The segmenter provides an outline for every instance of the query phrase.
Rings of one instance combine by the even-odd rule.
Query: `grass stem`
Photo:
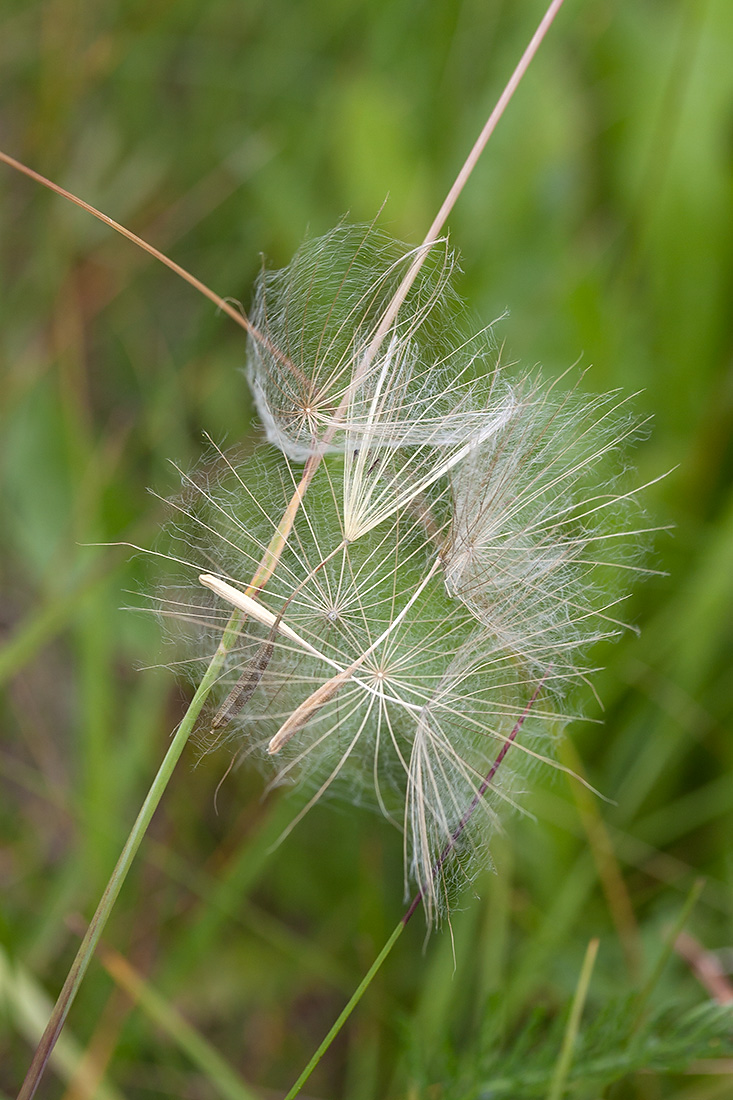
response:
[[[576,1041],[581,1018],[599,946],[599,939],[592,939],[588,945],[579,977],[571,1010],[549,1091],[546,1100],[561,1100],[572,1063],[573,1051]]]
[[[298,1094],[346,1022],[368,988],[397,941],[406,924],[403,917],[395,927],[393,931],[357,988],[302,1072],[295,1083],[287,1094],[284,1100],[293,1100]]]
[[[202,680],[172,741],[145,799],[73,962],[18,1095],[18,1100],[31,1100],[39,1084],[46,1064],[60,1033],[114,905],[147,829],[204,704],[216,680],[228,650],[236,634],[233,616],[214,657]]]

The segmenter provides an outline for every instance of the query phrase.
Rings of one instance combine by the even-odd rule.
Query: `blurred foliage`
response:
[[[598,651],[600,708],[589,692],[578,708],[603,723],[575,727],[587,777],[613,804],[586,799],[576,784],[540,780],[526,801],[535,818],[511,820],[492,850],[494,864],[447,928],[424,946],[417,919],[308,1087],[311,1095],[344,1098],[494,1096],[487,1073],[507,1071],[482,1053],[485,1020],[495,1014],[531,1069],[550,1057],[528,1021],[563,1016],[589,938],[602,938],[586,1014],[595,1020],[605,1002],[638,992],[695,877],[708,880],[689,924],[699,941],[731,963],[733,746],[730,738],[733,568],[733,310],[733,8],[728,0],[569,0],[450,219],[452,239],[463,255],[463,290],[481,324],[512,308],[501,329],[510,357],[556,373],[580,357],[589,389],[636,391],[640,415],[655,414],[652,430],[636,454],[639,484],[673,470],[644,493],[651,524],[676,528],[658,536],[651,564],[664,572],[634,592],[627,612],[642,630]],[[154,578],[147,563],[102,543],[153,544],[164,497],[178,487],[170,460],[190,469],[206,450],[203,432],[225,445],[254,442],[257,430],[241,369],[243,334],[171,274],[86,215],[3,167],[0,173],[0,403],[2,703],[0,941],[24,981],[9,992],[0,1035],[0,1090],[15,1091],[30,1059],[34,997],[58,991],[78,942],[67,916],[90,915],[185,702],[170,673],[150,667],[165,659],[157,623],[120,607]],[[401,239],[419,240],[542,12],[535,0],[352,0],[297,4],[279,0],[123,0],[98,6],[60,0],[2,0],[0,147],[99,206],[223,293],[247,301],[260,262],[286,263],[306,231],[322,233],[343,216],[379,222]],[[262,778],[242,768],[228,777],[225,753],[200,758],[192,745],[159,811],[105,939],[252,1084],[278,1095],[291,1084],[401,913],[401,839],[385,822],[343,804],[317,808],[279,848],[272,846],[298,807],[287,797],[261,798]],[[220,1095],[177,1041],[128,998],[99,965],[92,969],[69,1021],[69,1041],[87,1054],[85,1079],[73,1055],[48,1074],[39,1096],[102,1096],[100,1077],[129,1097]],[[679,1073],[685,1060],[630,1059],[610,1096],[704,1100],[730,1095],[730,1075]],[[655,1012],[689,1013],[708,997],[684,962],[672,958],[654,992]]]

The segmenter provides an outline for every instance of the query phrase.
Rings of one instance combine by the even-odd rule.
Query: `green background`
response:
[[[492,1076],[482,1060],[494,1040],[509,1050],[537,1005],[561,1022],[590,937],[602,939],[586,1014],[642,986],[697,876],[707,880],[687,927],[711,951],[733,943],[732,806],[733,470],[733,8],[728,0],[569,0],[450,218],[451,239],[462,255],[461,289],[481,325],[510,310],[498,329],[509,359],[556,374],[579,359],[588,389],[637,392],[636,410],[654,419],[628,477],[640,484],[672,471],[644,493],[649,525],[675,528],[656,536],[648,564],[663,572],[634,590],[627,613],[642,630],[592,655],[604,669],[579,705],[596,723],[573,727],[585,774],[613,803],[584,799],[578,786],[539,777],[525,800],[535,819],[510,818],[492,850],[497,873],[483,872],[446,927],[425,945],[417,918],[309,1086],[309,1095],[336,1098],[467,1096]],[[88,216],[0,165],[0,375],[2,783],[0,1089],[12,1095],[28,1066],[32,1038],[74,955],[81,913],[88,920],[189,694],[168,670],[157,621],[123,609],[159,577],[146,560],[102,543],[153,545],[165,510],[159,498],[178,492],[175,464],[190,470],[206,454],[205,432],[223,447],[256,440],[257,430],[243,375],[244,333],[175,276]],[[379,223],[404,241],[419,241],[543,11],[535,0],[246,2],[227,0],[90,4],[0,3],[0,146],[156,244],[220,293],[247,302],[263,253],[271,265],[285,264],[305,233],[323,233],[342,217]],[[243,768],[226,777],[227,753],[202,757],[192,745],[183,758],[105,935],[159,996],[206,1036],[247,1082],[274,1097],[286,1091],[398,919],[402,904],[401,837],[378,817],[344,804],[318,807],[278,849],[271,848],[298,804],[277,794],[262,801],[263,776]],[[223,1095],[191,1057],[191,1036],[170,1034],[95,962],[70,1019],[65,1062],[48,1073],[39,1096],[104,1096],[107,1085],[130,1097]],[[729,1096],[730,1077],[655,1070],[626,1078],[602,1096],[711,1098]],[[672,957],[652,997],[675,1015],[707,998],[686,964]],[[93,1084],[79,1076],[79,1052],[86,1050]]]

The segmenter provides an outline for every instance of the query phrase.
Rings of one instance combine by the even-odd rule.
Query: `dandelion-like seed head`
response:
[[[372,229],[341,226],[323,238],[305,243],[287,269],[263,273],[257,286],[248,372],[270,447],[240,462],[222,454],[216,476],[185,478],[185,494],[175,506],[174,555],[201,584],[183,615],[200,626],[201,660],[210,659],[235,608],[241,618],[218,689],[226,705],[213,739],[233,738],[277,768],[272,783],[307,782],[313,794],[305,810],[336,786],[372,791],[375,803],[404,833],[406,879],[422,890],[429,921],[445,907],[447,875],[471,875],[472,857],[517,797],[531,764],[552,762],[553,741],[565,721],[560,704],[566,684],[583,675],[582,653],[590,643],[621,628],[608,574],[634,565],[621,549],[639,534],[617,523],[633,500],[608,482],[609,464],[634,430],[619,397],[591,398],[532,377],[510,379],[488,334],[466,335],[464,311],[451,286],[456,260],[444,241],[431,252],[400,309],[389,319],[391,299],[416,253]],[[277,565],[264,586],[247,589],[276,540]],[[309,464],[307,495],[300,492],[304,461]],[[291,515],[286,539],[280,525],[283,514]]]

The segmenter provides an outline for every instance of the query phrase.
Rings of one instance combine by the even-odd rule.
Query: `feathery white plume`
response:
[[[381,321],[416,250],[400,245],[372,227],[340,226],[324,237],[304,243],[286,269],[260,275],[251,319],[262,336],[250,336],[248,374],[258,410],[270,441],[296,462],[326,450],[344,452],[344,536],[351,541],[390,517],[445,474],[508,421],[515,399],[499,374],[496,354],[486,333],[466,339],[463,311],[450,283],[457,261],[444,240],[432,244],[403,306],[386,332],[379,336]]]

